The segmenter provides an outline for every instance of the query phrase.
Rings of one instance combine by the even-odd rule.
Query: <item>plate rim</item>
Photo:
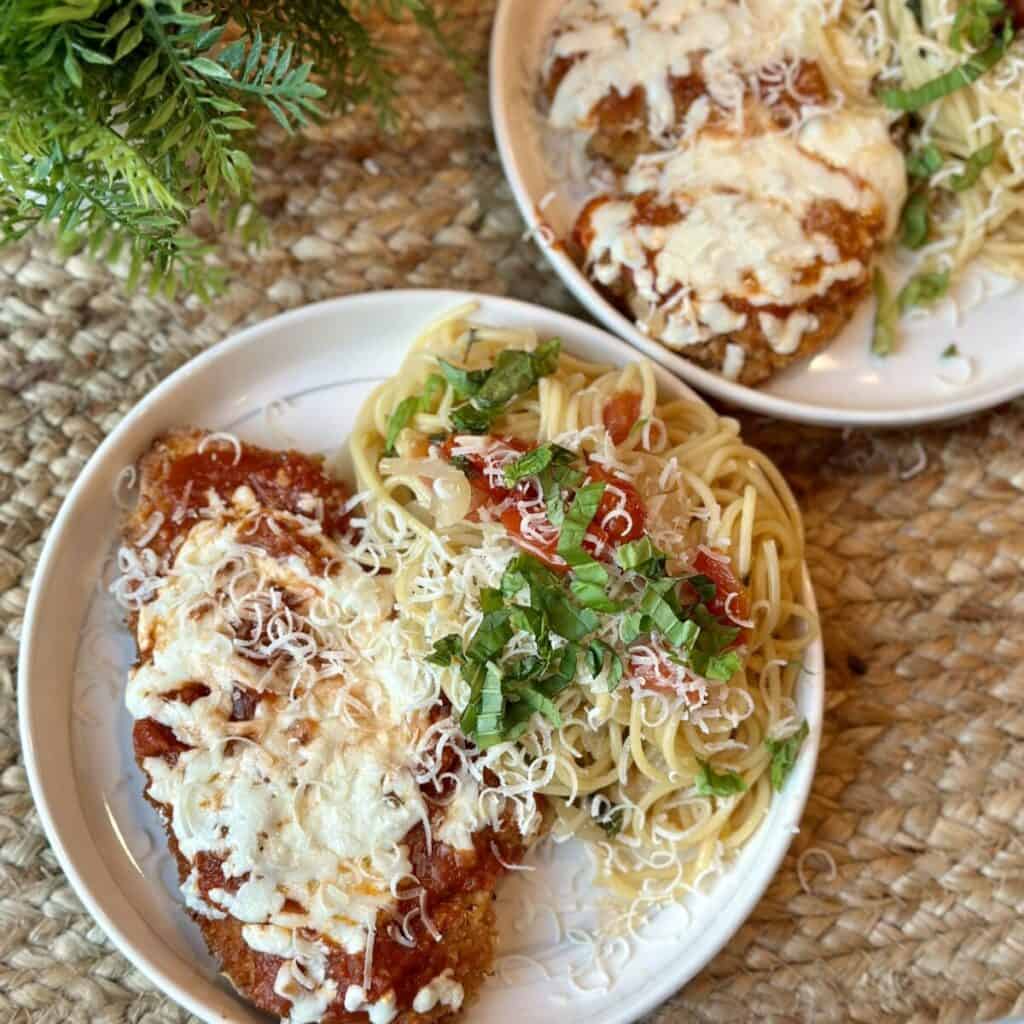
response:
[[[53,807],[39,767],[40,749],[33,726],[32,685],[40,607],[54,585],[54,567],[68,525],[108,456],[166,396],[190,378],[265,336],[314,316],[344,316],[354,305],[399,302],[406,298],[429,296],[452,306],[475,301],[497,316],[503,308],[561,323],[567,330],[602,335],[621,353],[623,361],[636,357],[627,342],[602,328],[546,307],[506,297],[448,289],[405,289],[359,293],[308,304],[256,323],[208,347],[184,363],[132,406],[82,467],[51,525],[33,575],[22,627],[17,668],[18,728],[26,777],[46,839],[72,889],[117,949],[159,990],[204,1021],[221,1022],[230,1019],[193,994],[127,936],[125,929],[105,910],[104,900],[78,870],[69,837]],[[763,897],[791,845],[794,833],[778,828],[767,836],[760,878],[744,899],[737,894],[724,907],[729,922],[718,943],[711,945],[691,972],[666,972],[629,1003],[615,1020],[624,1024],[652,1010],[692,980],[730,940]],[[823,641],[820,632],[809,648],[810,700],[806,711],[810,732],[786,793],[797,822],[801,819],[813,784],[820,744],[824,704],[825,670]],[[703,404],[707,402],[686,383],[670,376],[662,366],[655,366],[657,376]],[[818,611],[810,575],[804,563],[804,592],[816,617]]]
[[[513,9],[522,0],[498,0],[489,46],[489,108],[502,169],[531,237],[565,286],[592,316],[611,332],[691,385],[723,402],[759,414],[812,425],[839,427],[912,427],[953,420],[1000,405],[1024,394],[1024,374],[987,391],[938,404],[918,405],[903,409],[838,408],[813,402],[781,397],[725,378],[694,363],[644,334],[635,324],[603,297],[555,241],[548,241],[545,233],[537,230],[543,222],[525,182],[513,140],[513,115],[518,78],[514,57],[519,56],[508,43],[512,31]]]

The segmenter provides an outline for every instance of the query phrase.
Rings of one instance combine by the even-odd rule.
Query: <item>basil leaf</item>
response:
[[[885,276],[880,268],[876,267],[873,274],[872,285],[876,301],[876,308],[871,347],[871,352],[879,357],[891,354],[895,347],[897,327],[897,308],[891,297]]]
[[[450,419],[454,430],[459,433],[478,434],[484,434],[489,431],[497,412],[481,411],[468,402],[452,409]]]
[[[650,618],[653,627],[671,644],[676,647],[692,647],[700,632],[700,627],[691,620],[683,621],[678,618],[664,595],[678,584],[673,578],[647,584],[639,605],[639,611]]]
[[[928,198],[927,192],[922,189],[911,193],[904,206],[901,216],[901,241],[904,246],[913,250],[923,247],[927,243],[929,232],[929,221]]]
[[[485,587],[480,590],[480,604],[482,611],[486,614],[498,611],[503,608],[504,604],[502,591],[496,588]]]
[[[625,644],[631,644],[641,633],[649,631],[645,628],[645,621],[646,616],[641,612],[632,612],[627,614],[620,619],[619,628],[620,637]]]
[[[667,556],[654,543],[646,533],[641,539],[619,545],[615,553],[616,562],[624,570],[634,572],[649,579],[657,579],[664,576]]]
[[[506,568],[503,574],[500,585],[503,596],[507,598],[513,598],[529,586],[527,575],[519,568],[518,559],[514,559]]]
[[[521,699],[530,707],[539,713],[557,728],[561,727],[562,721],[559,711],[551,699],[533,688],[525,687],[517,692]]]
[[[951,343],[941,352],[941,358],[953,358],[959,356],[960,354],[958,347],[955,343]]]
[[[942,167],[944,161],[941,151],[933,144],[928,144],[906,157],[906,169],[909,177],[925,179],[929,178]]]
[[[777,740],[765,739],[765,745],[772,756],[770,774],[772,788],[777,792],[781,791],[795,764],[800,749],[809,732],[809,727],[805,719],[796,733],[784,740]]]
[[[716,618],[705,605],[699,605],[691,610],[690,616],[701,628],[701,634],[697,644],[697,648],[709,654],[715,655],[724,652],[735,642],[740,632],[740,627],[725,625]]]
[[[1007,13],[1002,0],[966,0],[959,3],[950,34],[950,44],[954,49],[961,50],[965,33],[972,48],[976,50],[984,49],[991,41],[994,31],[994,21]]]
[[[700,770],[696,779],[696,788],[699,795],[706,796],[728,797],[744,792],[748,787],[740,775],[731,770],[720,772],[715,771],[710,763],[698,760]]]
[[[550,465],[553,455],[552,445],[543,445],[524,454],[513,462],[504,467],[504,479],[506,486],[511,487],[524,477],[538,474]]]
[[[891,110],[914,112],[949,95],[958,90],[972,84],[980,78],[1002,58],[1013,36],[1012,22],[1007,21],[1002,37],[980,52],[974,54],[961,65],[924,83],[920,86],[909,90],[895,89],[883,90],[880,96],[882,103]]]
[[[573,565],[573,575],[576,580],[598,586],[606,586],[610,578],[606,568],[594,559],[585,555]]]
[[[728,682],[742,666],[742,660],[737,652],[731,651],[720,654],[714,654],[703,651],[695,650],[690,652],[689,665],[696,673],[709,680],[715,681]]]
[[[558,338],[548,340],[538,345],[533,354],[534,373],[537,379],[548,376],[557,370],[561,349],[561,343]]]
[[[904,313],[915,306],[930,304],[945,294],[948,289],[950,276],[949,270],[939,272],[920,274],[912,278],[901,290],[897,297],[897,306],[900,312]]]
[[[472,371],[457,367],[443,359],[438,358],[438,362],[444,378],[452,388],[456,397],[461,399],[471,397],[477,393],[489,374],[489,370],[476,370]]]
[[[385,453],[389,455],[394,453],[394,447],[398,436],[412,418],[419,410],[419,396],[408,396],[399,403],[389,416],[385,447]]]
[[[698,574],[686,578],[685,582],[697,593],[699,601],[705,604],[714,600],[717,595],[717,584],[707,576],[702,574]]]
[[[470,688],[469,698],[460,719],[460,729],[468,738],[473,736],[476,729],[480,695],[485,679],[485,670],[483,664],[476,664],[468,667],[464,665],[463,671],[464,677]]]
[[[575,643],[568,643],[554,654],[553,671],[537,685],[537,689],[549,697],[557,695],[575,680],[578,668],[579,648]]]
[[[954,191],[964,191],[974,186],[979,179],[984,169],[991,165],[998,150],[999,142],[996,140],[970,154],[965,162],[963,172],[949,179],[948,186]]]
[[[434,644],[432,652],[426,659],[429,663],[444,667],[450,665],[455,661],[460,660],[464,657],[461,638],[456,634],[449,634]]]
[[[475,632],[466,651],[466,658],[483,664],[499,655],[512,636],[512,627],[509,620],[510,612],[503,608],[485,614],[479,626]]]
[[[623,609],[623,604],[608,597],[602,585],[581,580],[575,579],[570,582],[570,590],[583,607],[610,614],[617,613]]]
[[[486,665],[483,685],[480,694],[476,720],[474,740],[481,749],[486,749],[503,740],[504,712],[503,678],[500,671],[494,663],[489,661]]]
[[[606,642],[596,638],[589,646],[586,653],[588,667],[595,678],[600,674],[604,666],[606,658],[610,659],[607,687],[607,692],[611,692],[616,689],[624,674],[624,666],[621,658]]]
[[[597,629],[599,622],[596,614],[588,608],[577,608],[562,591],[552,588],[543,590],[540,595],[541,607],[547,615],[550,628],[553,632],[573,642],[578,642]]]
[[[623,826],[623,821],[624,815],[623,808],[619,807],[598,819],[597,823],[604,831],[609,839],[613,839],[620,833]]]
[[[394,454],[394,446],[398,436],[415,414],[422,412],[432,411],[445,383],[439,375],[433,374],[428,377],[422,394],[418,396],[409,396],[402,400],[389,416],[385,447],[386,454]]]
[[[582,543],[587,531],[599,508],[605,489],[605,484],[598,482],[584,485],[577,490],[572,503],[566,514],[561,529],[557,549],[558,554],[568,561],[575,555],[582,552]]]
[[[530,353],[520,350],[503,349],[499,354],[493,368],[474,396],[474,401],[478,408],[494,408],[503,406],[517,396],[529,390],[536,382],[533,360]]]

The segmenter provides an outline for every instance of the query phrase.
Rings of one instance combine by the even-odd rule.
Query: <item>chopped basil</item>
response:
[[[887,108],[900,111],[914,112],[976,82],[1002,58],[1013,36],[1012,20],[1007,19],[1002,35],[984,49],[968,58],[963,64],[924,83],[920,86],[909,90],[891,89],[882,91],[880,98]]]
[[[949,285],[949,270],[939,272],[920,274],[910,279],[897,296],[897,306],[901,314],[916,306],[930,304],[945,294]]]
[[[765,745],[771,755],[771,764],[770,775],[772,787],[777,793],[781,791],[795,764],[800,749],[809,732],[808,724],[805,719],[796,733],[784,740],[777,740],[765,739]]]
[[[933,144],[929,143],[918,150],[908,155],[906,159],[906,167],[908,175],[913,178],[927,179],[941,168],[944,162],[941,151]]]
[[[927,243],[929,232],[929,220],[928,197],[926,190],[920,189],[911,193],[904,206],[901,216],[901,240],[903,245],[913,250],[923,247]]]
[[[528,391],[543,377],[552,373],[557,367],[561,344],[556,338],[540,344],[534,352],[505,349],[499,353],[493,367],[486,370],[466,371],[440,360],[441,369],[458,396],[469,399],[451,411],[451,425],[458,431],[477,434],[486,433],[503,409],[511,400]]]
[[[426,659],[429,663],[444,667],[450,665],[456,661],[460,661],[463,657],[462,639],[456,634],[450,634],[435,643],[432,652]]]
[[[502,608],[485,614],[466,651],[466,657],[477,662],[484,662],[499,656],[513,633],[507,609]]]
[[[594,639],[586,650],[587,664],[593,678],[599,676],[604,666],[606,659],[609,659],[609,667],[607,679],[607,691],[611,692],[616,689],[624,674],[624,666],[621,658],[610,645],[599,639]]]
[[[648,579],[658,579],[665,575],[666,554],[658,548],[647,534],[638,540],[621,544],[617,549],[615,555],[617,564],[625,570],[634,572]]]
[[[511,487],[524,477],[537,475],[551,463],[553,453],[551,445],[542,445],[537,448],[527,452],[504,468],[504,479],[506,486]]]
[[[728,797],[744,792],[748,787],[740,775],[731,770],[720,772],[714,770],[710,763],[698,760],[700,770],[696,779],[696,788],[699,795],[706,796]]]
[[[684,621],[679,619],[666,596],[678,585],[678,580],[669,578],[648,584],[642,596],[639,606],[639,611],[649,618],[652,626],[674,647],[690,647],[695,641],[701,629],[692,619]]]
[[[450,415],[451,424],[455,432],[473,434],[485,434],[490,428],[496,415],[494,411],[479,410],[469,403],[454,407]]]
[[[565,514],[558,541],[557,553],[571,563],[571,559],[582,551],[582,543],[588,528],[599,508],[605,489],[605,483],[592,483],[582,486],[577,490],[571,505]]]
[[[648,631],[645,621],[646,617],[642,612],[631,612],[622,617],[619,624],[619,631],[621,640],[628,645],[632,643],[641,633]]]
[[[439,359],[438,362],[445,379],[451,387],[456,397],[460,399],[467,398],[475,395],[489,374],[490,370],[467,370],[463,368],[457,367],[443,359]]]
[[[547,615],[552,631],[570,641],[578,642],[597,629],[599,623],[596,613],[590,609],[577,607],[565,592],[559,589],[550,588],[541,591],[541,606]]]
[[[690,652],[689,659],[690,667],[698,674],[709,680],[728,682],[742,666],[742,660],[736,651],[730,651],[719,654],[710,654],[696,649]]]
[[[717,584],[707,576],[702,574],[698,574],[686,578],[685,582],[697,593],[699,600],[705,604],[714,600],[717,594]]]
[[[443,386],[443,380],[439,375],[433,374],[427,379],[423,394],[416,396],[409,396],[402,400],[389,416],[385,446],[385,452],[389,455],[394,453],[394,445],[400,433],[417,413],[431,411]]]
[[[991,165],[998,150],[999,142],[996,140],[976,150],[968,156],[965,162],[963,172],[949,179],[948,186],[954,191],[964,191],[974,186],[979,179],[984,169]]]
[[[876,308],[871,347],[872,353],[878,356],[888,356],[895,348],[897,325],[897,308],[891,297],[885,276],[880,268],[876,267],[873,274],[872,285],[876,301]]]
[[[484,680],[478,700],[475,725],[475,741],[482,750],[502,741],[504,710],[503,679],[500,671],[493,661],[488,661],[485,666]]]
[[[623,807],[618,807],[609,813],[596,820],[598,824],[604,831],[609,839],[613,839],[620,833],[623,826],[624,812]]]
[[[573,579],[570,584],[570,590],[580,604],[589,609],[609,614],[617,613],[622,610],[623,605],[609,597],[601,585],[581,580]]]
[[[560,715],[552,700],[535,689],[528,687],[524,687],[518,691],[519,697],[530,707],[539,713],[557,728],[563,724]]]
[[[951,343],[941,352],[941,358],[953,358],[959,356],[960,354],[958,347],[955,343]]]
[[[960,0],[950,33],[950,44],[954,49],[962,50],[965,35],[972,49],[981,51],[991,43],[996,27],[996,22],[1007,14],[1003,0]]]

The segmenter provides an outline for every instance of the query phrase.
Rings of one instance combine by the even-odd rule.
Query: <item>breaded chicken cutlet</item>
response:
[[[137,639],[139,656],[128,685],[135,757],[146,778],[146,795],[165,824],[188,910],[232,985],[257,1007],[293,1022],[414,1024],[451,1019],[475,995],[494,960],[494,886],[506,867],[522,858],[526,841],[513,826],[473,828],[459,787],[473,795],[466,759],[444,698],[426,699],[414,667],[397,655],[379,672],[373,660],[390,658],[388,641],[396,626],[388,574],[367,572],[354,555],[358,537],[348,524],[348,492],[313,459],[294,451],[274,452],[239,443],[231,437],[183,430],[158,440],[139,463],[140,498],[124,526],[119,589]]]
[[[646,0],[569,0],[555,24],[541,82],[543,112],[554,129],[578,134],[597,174],[569,241],[570,252],[594,285],[647,334],[703,366],[752,385],[823,348],[840,332],[868,292],[874,255],[893,234],[906,191],[903,157],[890,138],[885,112],[860,96],[851,101],[829,82],[806,39],[792,5],[773,2]]]

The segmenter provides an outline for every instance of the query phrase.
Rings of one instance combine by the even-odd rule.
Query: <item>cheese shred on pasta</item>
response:
[[[562,350],[550,372],[493,411],[485,433],[452,429],[468,400],[453,382],[464,370],[485,372],[511,351],[538,353],[543,342],[532,330],[475,325],[469,305],[438,320],[416,341],[399,372],[375,391],[360,412],[350,446],[365,518],[357,522],[393,584],[406,648],[427,659],[448,643],[466,652],[481,624],[493,621],[495,596],[524,552],[553,564],[563,592],[587,593],[581,565],[606,578],[596,604],[608,600],[618,611],[594,613],[570,683],[552,694],[549,706],[533,693],[537,709],[510,739],[492,735],[473,764],[473,779],[458,789],[448,818],[469,830],[511,814],[525,834],[537,826],[538,802],[553,811],[555,838],[576,834],[592,841],[607,884],[637,910],[677,897],[725,864],[756,830],[771,803],[775,752],[789,744],[793,754],[805,732],[793,695],[803,655],[817,628],[804,597],[802,524],[794,499],[772,462],[740,440],[738,424],[694,400],[661,401],[652,367],[644,360],[620,369],[588,362]],[[624,640],[624,620],[656,582],[618,565],[616,537],[637,536],[642,515],[647,541],[664,556],[667,576],[713,578],[719,618],[738,636],[722,663],[736,668],[728,678],[706,678],[694,669],[694,656],[653,628]],[[593,517],[587,553],[575,552],[571,573],[559,555],[572,497],[567,493],[561,531],[534,476],[511,488],[504,474],[525,452],[550,444],[604,483],[606,501]],[[473,692],[457,657],[437,670],[455,722],[481,694]],[[493,702],[500,660],[537,656],[539,640],[519,622],[492,663],[484,698]],[[620,399],[636,413],[627,435],[616,443],[604,420]],[[505,723],[517,707],[506,683]],[[596,640],[607,658],[584,656]],[[524,600],[506,587],[506,608]],[[563,636],[553,637],[556,653],[571,647]],[[477,729],[491,709],[481,703]]]

